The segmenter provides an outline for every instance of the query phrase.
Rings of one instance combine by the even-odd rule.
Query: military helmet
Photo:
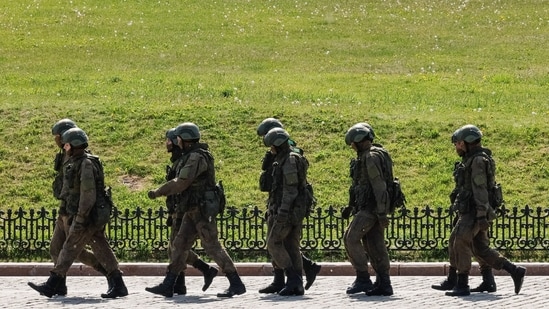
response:
[[[172,128],[168,130],[167,129],[165,136],[168,139],[175,145],[177,145],[178,144],[176,132],[176,128]]]
[[[180,137],[181,139],[186,141],[193,140],[199,140],[200,138],[200,132],[198,127],[196,124],[189,122],[185,122],[180,124],[175,128],[175,135]]]
[[[463,126],[455,131],[452,136],[451,139],[452,143],[455,143],[462,140],[466,142],[467,143],[472,143],[481,139],[483,135],[479,128],[473,125],[469,124],[464,126]]]
[[[71,128],[64,132],[61,138],[63,144],[69,143],[72,146],[76,147],[84,145],[87,145],[88,141],[88,137],[87,135],[82,129],[78,128]]]
[[[52,126],[52,135],[63,135],[63,133],[69,129],[77,127],[76,123],[70,119],[66,118],[60,120]]]
[[[263,138],[264,143],[266,147],[276,146],[276,147],[280,146],[288,141],[290,136],[289,135],[284,129],[276,127],[277,128],[273,128],[267,132]]]
[[[273,128],[283,128],[282,124],[278,119],[274,118],[265,118],[260,124],[257,129],[257,135],[261,136],[265,136],[269,130],[270,131]]]
[[[356,126],[363,126],[365,127],[371,132],[372,136],[372,141],[374,137],[375,139],[375,133],[373,128],[369,123],[365,122],[360,122],[353,125],[353,127]]]
[[[358,125],[356,124],[349,128],[345,135],[345,141],[347,145],[351,145],[354,142],[358,143],[366,139],[373,141],[373,137],[374,137],[372,133],[368,128],[363,125]]]

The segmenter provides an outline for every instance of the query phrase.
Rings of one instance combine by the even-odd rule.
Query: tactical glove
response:
[[[148,196],[150,199],[154,199],[156,198],[156,194],[154,190],[150,190],[149,192],[148,190]]]
[[[353,207],[348,206],[346,207],[342,210],[342,217],[343,219],[347,219],[350,218],[351,215],[353,210]]]

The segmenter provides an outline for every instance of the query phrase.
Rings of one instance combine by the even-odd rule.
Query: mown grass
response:
[[[549,35],[548,7],[535,0],[518,1],[325,1],[153,1],[25,1],[5,0],[0,6],[0,115],[0,176],[3,180],[0,208],[57,206],[50,192],[53,157],[56,151],[49,129],[60,118],[70,117],[89,133],[91,150],[102,158],[119,208],[157,207],[164,202],[147,200],[146,191],[162,184],[168,156],[164,148],[164,131],[186,120],[198,124],[216,159],[217,177],[224,181],[229,205],[244,207],[264,204],[265,195],[259,192],[257,182],[261,158],[265,149],[254,130],[262,119],[273,116],[282,120],[293,137],[304,150],[311,163],[309,176],[321,206],[347,204],[348,163],[354,152],[344,144],[344,133],[354,122],[367,121],[373,125],[379,140],[392,154],[410,206],[446,205],[452,185],[451,173],[456,156],[448,138],[455,129],[469,122],[478,125],[485,133],[485,145],[493,150],[508,204],[546,206],[549,195],[548,143],[549,139],[547,91],[549,84],[546,47]]]

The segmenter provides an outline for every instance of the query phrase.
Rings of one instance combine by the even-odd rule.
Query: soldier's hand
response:
[[[74,220],[70,228],[70,232],[76,233],[80,233],[85,230],[86,227],[84,223],[82,222],[77,221],[79,220]]]
[[[346,207],[342,210],[342,217],[343,219],[347,219],[350,218],[351,215],[353,210],[353,207],[348,206]]]
[[[482,231],[485,231],[489,229],[490,225],[486,217],[481,217],[477,218],[477,224],[479,225],[479,229]]]
[[[279,210],[276,219],[277,223],[279,223],[283,224],[287,222],[288,218],[288,211],[286,210]]]
[[[389,225],[389,221],[386,214],[378,214],[378,220],[380,224],[380,226],[384,229],[388,227]]]
[[[148,193],[148,197],[151,199],[155,199],[156,197],[155,191],[153,190],[149,190]]]

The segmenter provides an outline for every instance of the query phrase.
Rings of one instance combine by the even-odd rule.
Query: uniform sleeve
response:
[[[180,193],[186,190],[198,176],[207,171],[208,166],[205,157],[197,153],[191,153],[188,159],[185,164],[180,170],[176,178],[169,181],[156,190],[156,196],[166,196],[175,194]]]
[[[283,179],[283,186],[282,199],[280,209],[289,211],[294,201],[298,194],[298,188],[299,182],[298,173],[297,158],[291,155],[284,163],[282,167]]]
[[[369,153],[371,154],[367,157],[366,164],[368,175],[376,202],[376,213],[381,214],[386,214],[389,208],[389,204],[387,188],[386,182],[383,178],[382,169],[382,160],[380,156]]]
[[[471,166],[471,180],[472,190],[477,212],[477,216],[486,216],[490,206],[489,204],[488,189],[488,180],[487,171],[488,163],[487,159],[482,156],[478,156],[473,159]]]
[[[77,217],[83,218],[83,220],[87,219],[90,212],[96,201],[96,182],[93,163],[87,158],[82,161],[79,178],[80,182],[80,197]]]

